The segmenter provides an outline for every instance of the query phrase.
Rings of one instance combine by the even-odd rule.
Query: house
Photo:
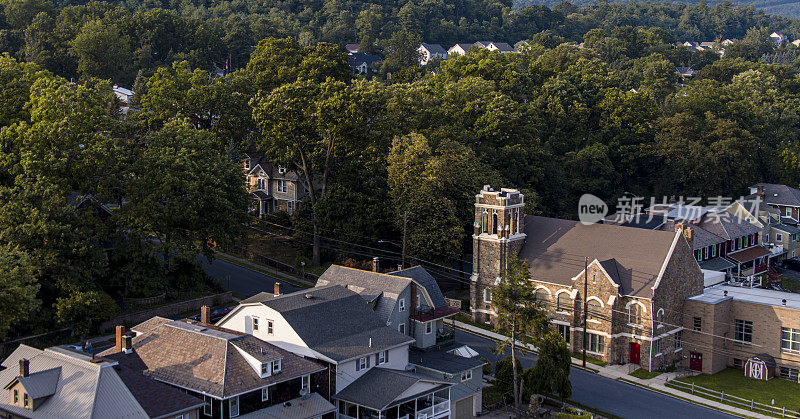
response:
[[[761,233],[759,237],[759,244],[772,252],[771,260],[777,261],[800,256],[800,228],[782,222],[781,211],[762,202],[761,197],[757,196],[753,198],[743,198],[732,203],[727,209],[731,213],[736,214],[756,226],[761,228]]]
[[[690,67],[676,67],[676,74],[685,80],[690,79],[696,76],[696,71]]]
[[[0,382],[7,394],[0,398],[0,418],[48,418],[65,417],[76,418],[119,417],[142,418],[197,418],[203,405],[202,399],[183,393],[177,389],[153,379],[148,378],[113,359],[97,358],[62,347],[53,347],[41,350],[21,344],[13,353],[0,364]]]
[[[297,172],[286,167],[271,163],[264,154],[251,147],[247,152],[243,153],[242,165],[246,178],[246,185],[251,197],[250,214],[257,216],[261,216],[279,211],[285,211],[290,214],[299,208],[302,199],[306,196],[307,192],[301,181]]]
[[[497,51],[501,53],[505,53],[514,52],[514,48],[507,43],[501,42],[490,42],[484,47],[491,51]]]
[[[425,65],[434,58],[438,58],[444,61],[447,57],[447,52],[441,45],[437,44],[433,44],[421,43],[420,47],[417,49],[420,54],[420,65]]]
[[[552,327],[559,332],[572,350],[586,349],[589,355],[607,362],[639,364],[644,369],[653,370],[682,360],[683,303],[687,298],[703,293],[703,275],[692,252],[690,228],[679,228],[674,231],[661,231],[602,224],[585,225],[576,221],[525,215],[525,196],[515,189],[492,190],[487,184],[476,197],[473,242],[473,272],[471,278],[471,311],[475,321],[492,324],[497,318],[492,302],[492,290],[499,282],[510,259],[516,256],[528,263],[535,289],[535,297],[548,308]],[[588,310],[587,341],[583,342],[582,311]]]
[[[386,274],[333,265],[318,278],[317,287],[333,285],[340,285],[361,295],[379,317],[387,326],[415,339],[414,345],[421,348],[448,343],[453,340],[452,332],[444,328],[444,320],[453,316],[460,311],[456,308],[448,306],[434,278],[422,267],[418,266]]]
[[[764,203],[780,212],[782,223],[796,226],[800,221],[800,190],[789,186],[780,184],[759,183],[750,187],[750,195],[744,198],[751,200],[758,198]]]
[[[453,46],[449,48],[447,52],[448,56],[457,55],[466,55],[469,50],[474,44],[464,43],[458,43]]]
[[[99,355],[147,378],[166,384],[203,401],[201,417],[231,418],[250,413],[268,417],[271,412],[295,406],[287,412],[291,417],[306,418],[319,417],[334,418],[334,407],[325,398],[328,393],[328,372],[325,366],[258,339],[251,335],[208,324],[209,309],[205,305],[201,312],[201,322],[186,320],[176,321],[157,317],[133,327],[135,338],[125,334],[123,326],[116,327],[116,345]]]
[[[772,365],[773,372],[778,377],[798,382],[800,366],[800,294],[763,289],[720,284],[706,289],[700,294],[687,299],[684,311],[684,333],[691,369],[712,374],[729,367],[742,369],[754,357]]]
[[[349,64],[353,70],[353,75],[364,75],[374,73],[377,71],[374,64],[382,61],[382,59],[378,56],[360,52],[350,53]]]
[[[788,40],[787,36],[779,32],[773,32],[769,37],[775,44],[780,45],[784,42]]]
[[[283,295],[278,285],[273,293],[261,293],[244,300],[233,310],[218,322],[219,326],[250,333],[281,348],[304,357],[317,360],[327,365],[330,371],[329,386],[332,400],[336,403],[340,418],[386,415],[438,418],[448,417],[450,413],[449,390],[454,384],[422,375],[411,370],[409,362],[409,347],[415,340],[393,328],[386,326],[386,320],[378,316],[364,296],[342,285],[326,285]]]
[[[121,87],[116,84],[114,84],[112,89],[115,95],[122,103],[122,107],[125,108],[129,107],[132,99],[135,94],[136,93],[128,89]]]
[[[356,43],[350,43],[345,45],[345,49],[348,53],[348,55],[351,55],[359,52],[359,49],[360,45]]]
[[[481,415],[482,408],[483,366],[487,363],[480,360],[478,353],[468,346],[455,344],[448,347],[431,350],[412,348],[409,357],[410,361],[415,367],[415,371],[423,375],[450,381],[455,381],[455,385],[450,390],[451,410],[455,418],[465,418]]]

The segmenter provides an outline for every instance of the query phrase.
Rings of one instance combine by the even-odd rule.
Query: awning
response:
[[[254,198],[261,200],[268,200],[273,198],[264,191],[260,190],[258,190],[251,192],[251,194]]]
[[[736,252],[732,253],[729,253],[726,257],[738,263],[743,263],[747,262],[763,257],[767,256],[772,254],[771,251],[761,246],[755,246],[753,247]]]

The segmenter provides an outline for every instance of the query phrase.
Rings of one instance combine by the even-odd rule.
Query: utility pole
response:
[[[583,306],[583,339],[582,364],[585,369],[586,366],[586,358],[587,336],[587,308],[588,276],[588,257],[585,258],[584,281]]]
[[[401,265],[401,269],[405,269],[406,244],[407,226],[407,220],[409,212],[410,211],[404,211],[403,220],[403,229],[402,250]]]

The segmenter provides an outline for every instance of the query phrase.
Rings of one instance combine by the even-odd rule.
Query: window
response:
[[[285,167],[279,166],[278,169],[279,174],[285,174],[287,170]]]
[[[636,303],[632,303],[628,308],[628,323],[630,324],[637,325],[641,324],[642,320],[642,307]]]
[[[593,299],[587,302],[587,318],[596,318],[600,317],[601,313],[602,306],[599,301]]]
[[[368,368],[368,359],[367,357],[363,357],[358,359],[356,367],[356,371],[360,371],[365,369]]]
[[[384,364],[389,361],[388,360],[388,350],[380,352],[376,355],[377,357],[377,363],[375,364],[380,365]]]
[[[398,302],[399,311],[402,312],[406,311],[405,310],[405,299],[399,299]]]
[[[738,319],[735,320],[734,340],[738,343],[744,343],[748,344],[752,343],[752,337],[753,325],[751,321],[747,321]]]
[[[23,393],[23,405],[24,407],[28,407],[29,405],[29,398],[28,393]]]
[[[301,377],[301,390],[305,390],[309,392],[310,392],[310,375],[305,375]]]
[[[287,191],[287,182],[284,180],[280,180],[280,179],[276,181],[276,186],[277,192],[286,193]]]
[[[800,373],[797,369],[793,369],[784,367],[782,367],[781,366],[779,375],[782,378],[794,381],[798,381],[800,378]]]
[[[701,331],[702,325],[702,319],[699,317],[694,317],[693,320],[693,330],[696,331]]]
[[[263,178],[258,178],[256,181],[256,186],[258,190],[265,190],[267,189],[266,185],[266,180]]]
[[[484,290],[484,294],[483,299],[484,297],[484,302],[489,303],[491,303],[491,297],[492,299],[491,293],[491,289],[489,288],[485,288]]]
[[[776,241],[779,242],[783,240],[782,235],[781,233],[776,233]]]
[[[545,304],[548,302],[549,298],[549,294],[547,290],[543,288],[538,288],[540,289],[535,290],[534,295],[535,300],[539,303],[541,304]]]
[[[181,414],[179,415],[178,415],[173,419],[185,419],[185,415]]]
[[[401,333],[405,334],[405,323],[400,323],[398,326],[398,331]]]
[[[711,247],[711,258],[716,257],[716,250],[717,246],[715,245]]]
[[[258,331],[259,329],[259,321],[258,317],[254,317],[252,318],[253,324],[253,331]]]
[[[281,360],[280,359],[272,361],[272,373],[279,373],[281,370]]]
[[[212,416],[213,412],[213,399],[209,396],[204,394],[203,399],[204,399],[203,414],[208,416]]]
[[[18,389],[14,389],[13,394],[14,405],[19,403],[19,394]]]
[[[496,213],[494,213],[492,217],[492,233],[493,235],[497,235],[498,233],[498,218]]]
[[[800,329],[781,327],[781,351],[783,352],[800,353]]]
[[[562,293],[558,294],[557,301],[557,311],[572,311],[571,303],[572,305],[572,300],[567,292]]]
[[[737,369],[743,369],[743,364],[744,366],[742,359],[736,358],[734,358],[733,361],[733,367]]]
[[[748,245],[751,246],[754,244],[754,240],[755,236],[754,235],[750,235],[748,241]]]
[[[570,339],[571,335],[570,331],[570,327],[567,325],[558,324],[557,327],[558,333],[563,337],[568,346],[570,343]]]
[[[791,209],[790,207],[786,207],[785,210],[785,215],[786,217],[790,217],[792,216]]]
[[[588,334],[586,349],[587,351],[602,354],[604,353],[605,347],[604,336],[599,335],[595,334]]]
[[[230,417],[234,417],[239,416],[239,400],[238,396],[234,397],[229,400],[229,405]]]
[[[661,354],[661,339],[654,339],[652,342],[652,350],[656,355],[656,356]]]
[[[273,334],[274,328],[273,330],[274,325],[273,320],[269,320],[269,319],[265,322],[267,322],[267,334],[269,335],[273,335]]]
[[[261,402],[268,401],[269,397],[269,389],[267,388],[262,388],[261,391]]]
[[[251,169],[250,168],[250,159],[245,159],[244,162],[244,168],[247,170]]]
[[[704,247],[703,250],[703,260],[708,259],[708,247]]]
[[[460,381],[463,382],[472,379],[472,371],[470,370],[467,371],[461,374]]]
[[[261,368],[261,373],[262,377],[264,376],[268,376],[270,375],[270,371],[269,368],[270,364],[268,363],[262,363]]]
[[[674,347],[676,351],[680,349],[682,349],[682,330],[678,330],[673,336],[674,336]]]
[[[427,334],[431,334],[432,332],[432,322],[426,322],[425,327],[425,333]]]

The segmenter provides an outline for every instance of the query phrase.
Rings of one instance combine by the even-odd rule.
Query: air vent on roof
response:
[[[307,293],[303,296],[307,299],[312,299],[315,297],[312,294],[308,293]]]
[[[292,405],[292,403],[288,401],[286,402],[284,402],[283,405],[285,407],[291,407]]]

